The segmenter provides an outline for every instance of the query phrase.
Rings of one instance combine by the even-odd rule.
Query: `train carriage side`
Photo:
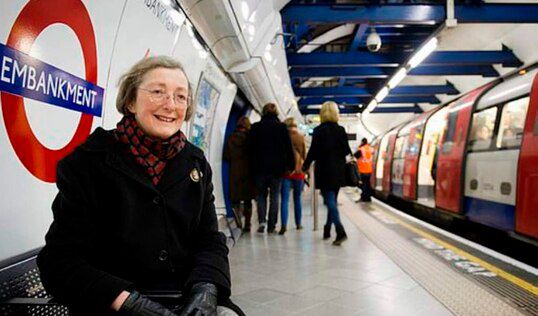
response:
[[[447,121],[443,138],[438,155],[435,188],[435,206],[440,209],[459,214],[463,211],[461,209],[462,183],[463,177],[462,175],[466,141],[471,118],[472,106],[482,93],[489,88],[492,84],[488,84],[474,90],[457,100],[447,106]]]
[[[382,189],[382,193],[385,195],[389,195],[391,192],[391,182],[392,168],[393,156],[395,149],[396,138],[399,128],[397,128],[387,133],[388,139],[385,150],[386,155],[385,156],[383,168]]]
[[[382,191],[382,185],[384,170],[384,166],[387,155],[387,146],[389,139],[390,131],[381,136],[380,140],[379,145],[376,151],[376,156],[374,161],[375,165],[375,171],[374,175],[375,181],[371,188],[377,191]]]
[[[398,131],[396,139],[393,153],[392,157],[391,180],[391,194],[397,197],[403,198],[404,176],[404,172],[405,160],[407,152],[408,140],[413,122],[414,121],[409,121]]]
[[[376,162],[378,158],[379,152],[380,142],[380,138],[378,137],[372,141],[371,145],[373,149],[372,164],[372,175],[374,175],[370,177],[370,184],[371,188],[375,188],[376,180],[376,172],[377,166]]]
[[[438,157],[440,142],[446,125],[447,107],[445,106],[434,112],[428,119],[425,125],[423,136],[422,147],[420,151],[417,185],[418,185],[417,194],[417,203],[431,208],[435,208],[435,200],[434,191],[436,172],[436,160]]]
[[[507,78],[486,92],[479,100],[472,115],[470,132],[467,142],[467,153],[465,167],[464,202],[463,206],[465,215],[472,221],[507,231],[513,231],[515,227],[518,163],[529,101],[529,95],[533,81],[538,71],[534,70],[521,75],[517,75]]]
[[[412,121],[408,138],[407,139],[406,151],[404,160],[403,181],[403,197],[410,200],[416,200],[417,196],[417,189],[418,167],[421,145],[422,145],[425,122],[431,114],[431,112],[427,112],[422,114]]]
[[[515,231],[520,234],[530,236],[538,239],[538,193],[538,131],[538,75],[536,75],[533,80],[524,131],[520,152],[518,168],[515,221],[516,221]]]

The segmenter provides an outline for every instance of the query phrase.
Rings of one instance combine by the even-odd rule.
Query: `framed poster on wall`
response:
[[[208,158],[209,156],[209,147],[208,145],[214,120],[216,107],[220,96],[220,91],[217,90],[214,85],[207,80],[205,75],[202,75],[199,83],[195,100],[195,110],[191,124],[189,138],[192,143],[202,149],[205,153]]]

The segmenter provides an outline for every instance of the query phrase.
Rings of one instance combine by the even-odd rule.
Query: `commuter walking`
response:
[[[302,229],[301,221],[302,213],[302,209],[301,196],[304,184],[305,174],[302,170],[302,166],[305,158],[306,158],[306,149],[304,136],[298,131],[297,125],[293,118],[289,118],[284,120],[289,132],[292,144],[294,156],[295,166],[294,170],[285,174],[282,181],[281,198],[281,228],[278,234],[282,235],[286,233],[288,218],[288,208],[290,192],[293,189],[294,211],[296,228],[299,230]]]
[[[275,233],[275,229],[278,213],[279,196],[281,184],[281,177],[286,172],[294,169],[294,161],[291,141],[285,124],[279,121],[276,104],[272,103],[267,103],[262,110],[262,117],[260,121],[252,125],[248,138],[249,156],[257,192],[257,206],[259,225],[258,232],[263,233],[267,224],[267,233]],[[267,206],[267,199],[268,193],[270,197],[268,222],[266,218]]]
[[[307,171],[312,162],[316,160],[315,169],[315,182],[316,188],[321,190],[324,202],[328,209],[328,214],[327,221],[324,227],[323,239],[329,239],[332,224],[335,224],[336,237],[332,245],[339,245],[348,238],[341,222],[337,205],[337,195],[339,188],[345,185],[345,170],[346,156],[351,154],[346,132],[344,128],[338,125],[339,114],[338,105],[332,101],[326,101],[322,106],[320,113],[321,124],[314,129],[312,137],[312,142],[302,169]]]
[[[224,160],[228,161],[230,165],[230,197],[235,214],[243,213],[245,220],[242,227],[244,232],[250,232],[251,226],[252,204],[252,200],[255,196],[254,184],[250,170],[250,166],[247,147],[247,139],[251,124],[248,118],[243,116],[238,121],[236,129],[228,139],[224,152]],[[243,206],[241,213],[241,202]]]
[[[370,182],[371,177],[373,168],[372,167],[373,148],[368,144],[367,138],[362,138],[361,143],[358,150],[355,154],[360,175],[360,179],[361,183],[360,187],[362,192],[361,191],[361,195],[360,202],[371,202],[372,190]]]

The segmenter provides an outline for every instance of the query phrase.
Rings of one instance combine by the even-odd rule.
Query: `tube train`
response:
[[[538,238],[538,68],[536,64],[471,91],[443,106],[422,114],[376,138],[373,143],[375,147],[374,168],[371,184],[378,196],[401,199],[412,203],[416,206],[430,208],[435,213],[447,214],[509,232],[515,236],[535,243]]]

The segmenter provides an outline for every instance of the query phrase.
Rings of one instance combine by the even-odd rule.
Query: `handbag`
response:
[[[345,186],[350,186],[354,187],[359,186],[360,180],[360,176],[355,160],[350,160],[352,161],[348,161],[345,165]]]

